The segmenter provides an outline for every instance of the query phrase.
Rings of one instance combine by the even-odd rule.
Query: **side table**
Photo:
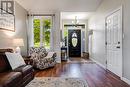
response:
[[[63,61],[67,61],[67,47],[61,47],[61,60]]]
[[[33,63],[33,61],[30,56],[27,57],[23,56],[23,58],[26,64],[28,65],[32,65]]]

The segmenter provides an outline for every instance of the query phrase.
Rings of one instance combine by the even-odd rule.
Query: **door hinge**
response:
[[[107,45],[107,42],[105,42],[105,45]]]
[[[107,64],[107,59],[106,61],[106,66]]]
[[[107,26],[107,23],[105,23],[105,26]]]

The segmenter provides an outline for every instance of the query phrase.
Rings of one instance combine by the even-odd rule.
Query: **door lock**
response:
[[[119,46],[115,47],[119,49],[121,47]]]

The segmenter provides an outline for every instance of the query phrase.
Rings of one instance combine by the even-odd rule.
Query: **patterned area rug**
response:
[[[34,80],[29,83],[26,87],[88,87],[88,86],[87,82],[83,79],[77,78],[69,78],[55,77],[36,77]]]

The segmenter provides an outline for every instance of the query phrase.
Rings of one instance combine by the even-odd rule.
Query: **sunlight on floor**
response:
[[[89,59],[86,59],[78,57],[76,58],[70,58],[66,61],[69,63],[95,63],[93,61]]]

